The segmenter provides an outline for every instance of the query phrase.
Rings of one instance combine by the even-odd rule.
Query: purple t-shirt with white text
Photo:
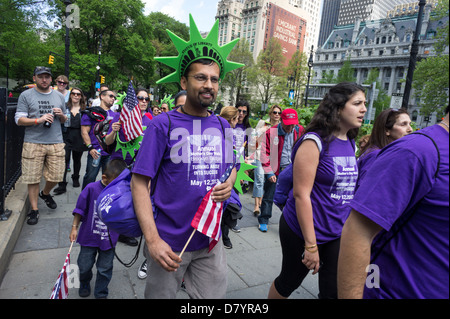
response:
[[[155,208],[154,215],[155,221],[160,237],[170,245],[173,251],[178,252],[182,250],[193,231],[191,224],[204,196],[214,187],[229,165],[233,160],[233,133],[227,121],[214,115],[205,118],[201,118],[179,113],[176,109],[155,117],[151,122],[146,132],[132,172],[152,178],[152,188],[155,187],[152,199]],[[209,238],[197,231],[186,250],[193,251],[209,247]],[[168,135],[170,125],[170,139]]]
[[[358,175],[358,169],[355,154],[353,141],[349,140],[341,140],[336,138],[330,142],[328,148],[326,143],[315,133],[308,133],[303,137],[302,141],[312,134],[321,140],[323,149],[322,150],[314,184],[310,195],[312,206],[314,222],[317,244],[323,244],[331,241],[340,238],[343,226],[349,214],[349,209],[348,205],[353,198]],[[296,213],[295,199],[291,190],[283,212],[283,216],[290,227],[298,236],[303,237]],[[301,144],[299,141],[294,147],[293,151],[292,162],[294,162],[295,155]]]
[[[104,251],[112,249],[108,233],[108,228],[100,219],[98,215],[96,202],[99,196],[105,187],[100,181],[89,183],[81,193],[77,201],[76,207],[72,213],[81,215],[81,221],[82,223],[79,229],[77,241],[81,246],[93,247],[97,247]],[[113,231],[110,231],[111,240],[114,247],[116,245],[119,235]]]
[[[380,288],[365,286],[364,298],[425,299],[449,298],[449,133],[442,127],[436,125],[419,131],[429,136],[437,143],[440,155],[439,173],[437,179],[434,178],[438,164],[438,153],[430,138],[417,134],[408,135],[390,144],[381,151],[364,178],[350,206],[383,228],[372,244],[372,258],[371,263],[379,267]],[[408,221],[407,217],[417,204],[417,209]],[[385,240],[396,234],[389,242]],[[380,255],[374,260],[376,254]]]

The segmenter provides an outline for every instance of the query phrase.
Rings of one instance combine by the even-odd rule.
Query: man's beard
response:
[[[210,93],[211,95],[211,99],[208,101],[203,100],[200,96],[199,99],[200,103],[203,108],[207,108],[213,105],[216,99],[216,97],[213,91],[204,91],[200,93],[199,92],[199,96],[204,93]]]
[[[50,84],[48,84],[45,86],[43,86],[39,84],[36,82],[36,84],[35,82],[36,86],[39,90],[44,91],[48,90],[50,88]]]

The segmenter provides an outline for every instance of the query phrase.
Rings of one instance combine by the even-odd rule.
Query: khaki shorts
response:
[[[144,246],[144,255],[147,259],[147,279],[145,293],[145,299],[175,299],[178,291],[184,278],[187,293],[191,299],[224,299],[226,295],[228,270],[226,256],[221,237],[219,241],[212,251],[208,253],[209,248],[191,252],[185,252],[182,258],[182,262],[179,269],[175,272],[168,272],[161,267],[157,262],[153,260],[148,251],[147,245]],[[178,256],[181,253],[175,252]]]
[[[58,183],[63,181],[65,168],[65,143],[57,144],[50,144],[50,145],[30,143],[25,142],[23,145],[22,158],[22,182],[25,184],[39,184],[43,175],[46,181]]]

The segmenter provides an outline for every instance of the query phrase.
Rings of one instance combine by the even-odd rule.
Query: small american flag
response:
[[[120,122],[122,123],[122,127],[125,137],[126,143],[137,138],[143,134],[142,121],[141,110],[139,109],[138,102],[132,82],[130,82],[127,93],[121,113],[120,118]]]
[[[68,295],[68,273],[70,273],[70,250],[67,256],[63,267],[53,288],[52,293],[50,297],[50,299],[67,299]]]
[[[219,241],[221,234],[221,228],[220,228],[223,210],[224,206],[224,202],[218,203],[214,202],[211,197],[214,188],[212,188],[204,198],[191,223],[192,227],[203,234],[211,238],[209,249],[210,252]],[[237,166],[237,161],[244,152],[245,144],[241,147],[239,155],[235,158],[234,162],[228,166],[225,172],[221,177],[216,185],[217,186],[225,182],[230,177],[232,170]]]

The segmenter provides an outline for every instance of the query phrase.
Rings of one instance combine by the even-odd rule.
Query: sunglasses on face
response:
[[[138,96],[137,99],[141,101],[145,101],[144,100],[147,102],[151,101],[150,100],[150,99],[151,98],[147,97]]]
[[[58,84],[63,85],[67,85],[68,83],[61,81],[57,81]]]
[[[272,113],[276,115],[280,115],[283,113],[278,111],[273,111]]]
[[[247,113],[247,111],[243,110],[238,110],[238,112],[243,114],[246,115]]]
[[[71,95],[76,96],[80,96],[80,98],[82,94],[81,93],[73,92],[72,91]]]

